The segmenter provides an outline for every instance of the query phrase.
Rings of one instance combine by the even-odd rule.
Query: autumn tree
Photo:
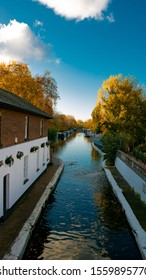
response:
[[[77,127],[77,122],[74,117],[75,116],[67,115],[66,116],[66,120],[68,129],[72,129]]]
[[[52,121],[54,126],[57,128],[57,131],[61,131],[59,132],[67,130],[66,116],[63,114],[56,113],[55,115],[54,113],[54,117]]]
[[[48,71],[46,71],[43,76],[37,75],[35,78],[36,81],[39,86],[40,86],[43,91],[43,97],[44,97],[42,101],[43,102],[42,105],[43,110],[49,112],[51,111],[51,114],[53,114],[53,110],[52,109],[56,107],[57,101],[59,97],[57,88],[57,84],[55,80],[55,79],[50,76],[50,72]]]
[[[77,122],[73,116],[67,115],[60,113],[56,112],[54,115],[53,120],[51,122],[54,127],[56,127],[57,131],[65,131],[69,130],[73,128],[77,128]]]
[[[93,127],[93,123],[92,119],[87,119],[89,120],[84,121],[84,128],[89,129],[94,131]]]
[[[59,98],[59,95],[58,95],[56,82],[51,76],[49,71],[47,71],[42,75],[38,75],[34,77],[33,77],[29,68],[26,63],[13,61],[8,64],[2,63],[0,63],[0,88],[4,89],[13,93],[21,97],[22,97],[41,109],[47,112],[51,115],[53,114],[53,108],[55,107],[57,99]]]
[[[77,120],[77,127],[79,128],[83,128],[84,126],[84,122],[81,120]]]
[[[129,140],[131,144],[137,143],[140,141],[144,141],[146,119],[145,102],[144,98],[142,94],[142,90],[139,85],[135,80],[127,77],[125,78],[121,75],[116,76],[112,76],[102,84],[102,88],[98,92],[98,97],[96,106],[92,113],[93,121],[101,128],[99,129],[104,129],[104,132],[107,131],[112,134],[125,135]]]

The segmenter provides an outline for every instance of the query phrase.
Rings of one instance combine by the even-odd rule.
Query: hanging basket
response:
[[[8,157],[7,157],[5,161],[5,165],[6,163],[10,168],[14,163],[14,157],[13,159],[12,155]]]
[[[21,159],[22,156],[23,158],[24,153],[22,151],[18,151],[16,157],[18,158],[16,159]]]
[[[31,153],[36,152],[39,148],[39,146],[33,146],[30,150]]]

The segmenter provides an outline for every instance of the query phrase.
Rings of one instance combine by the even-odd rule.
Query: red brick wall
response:
[[[22,143],[25,142],[25,117],[28,116],[29,118],[29,137],[28,141],[37,139],[41,137],[46,137],[48,134],[48,120],[42,118],[38,116],[31,115],[26,113],[13,111],[6,109],[1,108],[3,109],[0,109],[0,118],[1,122],[0,126],[1,130],[0,134],[1,138],[0,144],[2,145],[2,148],[10,146],[15,144],[15,138],[19,139],[18,140],[18,143]],[[40,136],[40,121],[43,120],[43,134],[44,135]]]

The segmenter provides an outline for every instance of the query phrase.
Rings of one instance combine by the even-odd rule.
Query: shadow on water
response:
[[[43,259],[47,260],[56,259],[60,260],[71,259],[77,260],[84,259],[94,260],[99,259],[119,259],[123,260],[130,259],[142,259],[126,219],[119,203],[115,197],[105,175],[101,167],[101,157],[92,147],[90,142],[81,133],[76,135],[60,146],[56,147],[56,155],[64,160],[65,164],[64,171],[53,194],[52,194],[39,222],[35,230],[24,255],[24,259]]]

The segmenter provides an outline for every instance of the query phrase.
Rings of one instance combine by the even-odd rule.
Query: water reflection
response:
[[[141,259],[140,255],[124,215],[119,204],[114,195],[108,183],[104,172],[101,167],[101,158],[97,152],[93,150],[90,142],[84,138],[83,134],[78,134],[67,142],[64,147],[56,147],[56,155],[64,160],[65,164],[65,169],[55,191],[52,195],[32,238],[23,259],[59,259],[63,260],[72,259],[76,260],[83,259]]]
[[[92,160],[95,160],[96,161],[101,159],[101,157],[99,153],[97,153],[97,152],[92,146],[91,153]]]

